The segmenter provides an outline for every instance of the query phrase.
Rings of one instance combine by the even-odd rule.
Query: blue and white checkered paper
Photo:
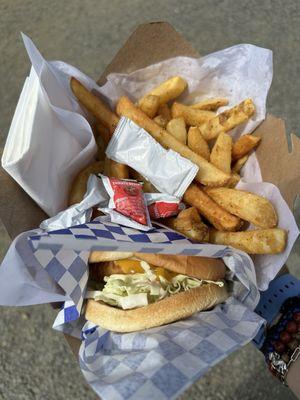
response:
[[[59,312],[53,327],[78,338],[81,333],[83,339],[80,349],[80,366],[85,377],[91,386],[103,400],[122,399],[146,399],[150,398],[165,399],[175,398],[210,368],[228,355],[248,342],[255,336],[263,321],[253,310],[259,299],[254,267],[251,258],[244,253],[228,247],[197,243],[169,229],[157,225],[152,231],[144,232],[110,223],[103,217],[95,221],[66,229],[30,236],[29,241],[34,255],[41,265],[66,293],[68,300]],[[188,319],[164,326],[137,333],[120,334],[104,330],[86,321],[80,316],[88,277],[87,259],[90,250],[150,252],[166,254],[198,255],[217,258],[222,258],[234,276],[233,295],[225,304],[215,307],[212,311],[199,313]]]
[[[137,333],[121,334],[105,331],[100,328],[92,329],[87,325],[88,330],[84,334],[85,339],[81,346],[79,354],[80,366],[86,379],[102,399],[128,399],[132,400],[149,399],[170,399],[175,398],[208,371],[211,367],[248,342],[250,337],[255,335],[262,319],[232,298],[223,305],[219,305],[212,311],[199,313],[188,319],[164,326]]]

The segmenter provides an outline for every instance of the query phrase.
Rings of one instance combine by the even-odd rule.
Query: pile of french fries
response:
[[[218,107],[228,105],[228,100],[224,98],[212,98],[190,105],[185,105],[175,101],[187,88],[187,81],[176,75],[154,88],[135,104],[127,97],[120,97],[114,113],[98,95],[85,88],[76,78],[71,78],[71,89],[80,103],[95,119],[93,128],[98,148],[98,160],[80,173],[73,183],[70,198],[70,205],[82,200],[86,189],[87,180],[90,173],[103,173],[108,176],[119,178],[132,178],[144,182],[144,192],[153,192],[157,190],[137,172],[105,157],[105,149],[121,116],[127,117],[144,129],[165,148],[174,150],[191,161],[199,167],[195,180],[184,193],[183,200],[187,208],[179,213],[177,217],[161,220],[164,224],[196,241],[233,246],[250,254],[278,254],[286,248],[287,232],[277,227],[278,221],[276,210],[268,199],[246,191],[235,189],[240,178],[239,173],[251,153],[259,143],[260,138],[252,135],[244,135],[234,142],[229,132],[238,125],[246,122],[255,112],[255,105],[251,99],[247,99],[232,108],[217,114]],[[256,229],[246,230],[251,223]]]

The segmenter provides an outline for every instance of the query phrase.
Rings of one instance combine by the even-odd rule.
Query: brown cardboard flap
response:
[[[182,55],[193,57],[198,57],[199,53],[189,44],[181,36],[171,25],[165,22],[158,22],[140,25],[130,37],[105,70],[97,83],[103,84],[108,74],[114,72],[128,73],[169,58]],[[267,119],[254,133],[264,137],[257,151],[258,158],[260,162],[264,180],[271,182],[278,186],[287,202],[292,207],[295,196],[299,191],[300,181],[300,140],[292,135],[293,149],[292,153],[288,153],[284,124],[282,120],[269,115]],[[1,196],[0,201],[0,216],[9,234],[12,238],[22,231],[37,227],[46,215],[29,197],[4,171],[0,169]],[[75,354],[78,355],[79,341],[66,335],[67,340]]]
[[[173,57],[180,56],[199,57],[199,53],[167,22],[153,22],[139,25],[116,55],[112,61],[107,67],[99,79],[97,84],[103,85],[108,74],[112,73],[129,73],[134,71]]]
[[[265,121],[255,130],[254,134],[263,138],[256,151],[257,157],[259,161],[263,179],[264,181],[274,183],[278,188],[292,211],[297,194],[300,194],[300,139],[291,133],[291,141],[292,145],[291,152],[289,152],[284,120],[271,115],[268,115]]]

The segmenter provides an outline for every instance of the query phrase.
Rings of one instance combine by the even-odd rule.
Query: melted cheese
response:
[[[123,260],[118,260],[113,262],[121,269],[123,274],[127,274],[144,273],[144,269],[141,266],[141,261],[133,259],[121,259]],[[168,280],[172,279],[174,276],[179,275],[175,273],[165,269],[161,267],[156,267],[152,265],[151,264],[151,268],[154,273],[158,276],[160,276]]]

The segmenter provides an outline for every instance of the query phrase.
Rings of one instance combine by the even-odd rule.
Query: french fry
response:
[[[118,115],[122,115],[129,118],[144,129],[165,148],[174,150],[183,156],[189,159],[200,167],[195,179],[204,185],[215,186],[222,186],[229,180],[230,176],[219,170],[202,157],[195,153],[176,139],[152,120],[132,103],[128,98],[124,96],[119,99],[117,106],[117,111]]]
[[[150,181],[149,181],[138,172],[131,168],[130,169],[130,178],[134,179],[140,182],[143,182],[143,192],[148,193],[154,193],[159,191],[154,187]]]
[[[215,117],[215,113],[211,111],[202,110],[196,109],[194,109],[188,106],[184,105],[180,103],[174,102],[171,108],[172,118],[174,118],[183,117],[187,125],[192,126],[197,126],[207,122],[208,121]]]
[[[104,174],[107,176],[120,179],[128,179],[129,177],[129,171],[128,166],[117,162],[106,157],[105,161]]]
[[[168,105],[169,104],[161,104],[158,109],[157,114],[162,116],[163,118],[169,122],[170,121],[172,117],[171,115],[171,111]]]
[[[117,162],[113,160],[110,160],[110,170],[111,176],[120,179],[128,179],[129,177],[129,173],[128,166]]]
[[[80,172],[75,178],[71,186],[71,190],[69,196],[69,200],[68,202],[69,206],[78,203],[80,203],[83,198],[87,188],[87,182],[90,175],[91,174],[102,173],[104,168],[104,162],[102,161],[98,161],[89,165]]]
[[[94,124],[94,126],[97,136],[100,136],[102,139],[105,146],[105,148],[108,144],[110,140],[111,136],[109,129],[100,122],[98,121],[97,120]]]
[[[106,176],[111,176],[110,171],[110,159],[106,156],[104,161],[104,165],[103,174]]]
[[[96,157],[97,161],[104,161],[106,156],[105,155],[106,146],[104,144],[103,140],[101,136],[97,136],[95,139],[97,145],[98,151],[97,149]]]
[[[246,155],[257,146],[261,139],[261,138],[251,135],[243,135],[233,144],[232,151],[232,158],[234,161],[239,159],[245,156]]]
[[[194,207],[188,207],[181,211],[180,212],[177,216],[176,219],[180,219],[184,220],[188,219],[189,220],[201,221],[201,218],[196,208]]]
[[[175,219],[175,229],[184,234],[194,240],[200,241],[208,241],[209,237],[209,233],[208,226],[203,223],[199,214],[195,207],[190,207],[181,211]]]
[[[224,98],[211,98],[209,99],[203,100],[190,106],[192,108],[204,110],[215,111],[220,107],[228,105],[229,102],[228,99]]]
[[[219,230],[230,231],[235,231],[239,229],[241,225],[242,221],[237,217],[231,214],[224,209],[220,206],[202,190],[195,184],[191,184],[184,194],[183,199],[186,203],[197,208],[201,215],[203,215],[215,228]]]
[[[226,173],[230,174],[231,170],[231,164],[232,142],[232,138],[228,134],[221,132],[218,136],[210,155],[210,162],[218,168]]]
[[[187,144],[188,146],[192,151],[206,159],[208,162],[210,159],[210,150],[208,144],[202,136],[200,132],[197,127],[190,127],[188,132],[187,139]]]
[[[82,105],[98,120],[107,128],[112,135],[119,121],[118,116],[110,110],[108,106],[102,102],[100,98],[91,92],[75,78],[72,76],[70,83],[71,88],[75,96]]]
[[[284,229],[274,228],[275,229],[255,230],[251,230],[239,232],[222,232],[211,229],[209,236],[209,241],[214,244],[231,246],[250,254],[277,254],[283,252],[286,246],[287,238],[287,233]]]
[[[237,185],[241,178],[240,175],[234,172],[232,172],[232,173],[229,180],[226,184],[226,187],[230,188],[234,188]]]
[[[104,161],[106,156],[105,155],[106,148],[108,142],[105,141],[106,135],[102,135],[102,131],[107,131],[109,136],[108,137],[109,139],[110,135],[110,134],[107,128],[105,127],[100,123],[97,122],[92,125],[92,128],[97,147],[96,160],[99,161]]]
[[[148,93],[145,95],[154,95],[158,97],[159,99],[159,104],[163,104],[167,103],[171,100],[173,100],[179,96],[186,88],[187,86],[187,82],[182,78],[178,76],[174,76],[165,81],[158,86],[153,89]]]
[[[200,132],[206,140],[210,140],[215,138],[222,132],[226,132],[234,128],[240,124],[245,122],[253,115],[255,111],[255,107],[252,99],[246,99],[238,105],[216,116],[205,123],[201,124],[199,127]]]
[[[200,242],[204,241],[208,241],[209,236],[208,233],[208,227],[202,221],[195,207],[190,207],[180,212],[176,218],[167,218],[166,225],[175,230],[192,239]]]
[[[144,178],[143,191],[146,193],[155,193],[159,191],[153,186],[151,182],[145,179]]]
[[[148,117],[153,118],[157,113],[159,105],[159,100],[158,96],[152,95],[147,95],[143,97],[138,103],[139,108],[145,113]]]
[[[277,226],[278,220],[276,212],[271,202],[265,198],[247,191],[227,188],[204,188],[205,192],[219,205],[232,214],[237,216],[242,219],[247,221],[258,227],[266,229],[269,228],[273,228]]]
[[[243,157],[238,159],[234,164],[232,168],[232,172],[237,173],[239,173],[242,168],[247,161],[249,156],[247,155],[243,156]]]
[[[166,119],[161,115],[157,115],[153,120],[154,120],[156,124],[160,126],[162,128],[166,128],[167,124],[168,124],[168,120]]]
[[[180,117],[181,118],[175,118],[170,120],[168,123],[166,128],[169,133],[179,141],[184,144],[186,144],[187,136],[186,127],[184,119]]]

